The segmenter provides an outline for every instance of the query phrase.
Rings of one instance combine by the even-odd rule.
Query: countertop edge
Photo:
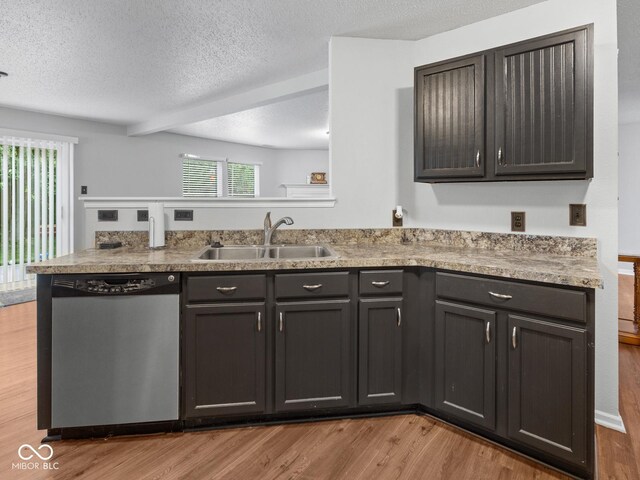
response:
[[[515,270],[487,265],[473,265],[453,260],[445,262],[426,258],[382,259],[378,258],[364,259],[333,258],[335,259],[324,259],[264,262],[242,262],[240,267],[238,261],[208,263],[198,262],[176,263],[135,263],[64,265],[32,265],[27,267],[27,273],[44,275],[65,274],[133,273],[170,272],[229,272],[289,270],[355,268],[398,267],[421,267],[492,276],[511,279],[585,288],[604,288],[602,278],[587,277],[569,274],[561,275],[550,273]]]

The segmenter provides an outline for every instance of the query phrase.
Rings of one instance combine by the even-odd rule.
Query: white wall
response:
[[[618,182],[617,145],[617,89],[610,87],[617,85],[616,5],[614,0],[552,0],[415,42],[401,42],[347,38],[332,38],[330,97],[334,191],[342,207],[341,216],[347,214],[359,226],[361,217],[368,224],[385,225],[389,210],[397,201],[407,209],[407,224],[411,226],[509,232],[510,210],[527,211],[527,233],[597,237],[599,242],[599,261],[605,288],[596,292],[596,406],[605,415],[618,416],[617,309],[617,198]],[[517,182],[482,184],[420,184],[412,182],[413,170],[413,67],[506,44],[589,23],[595,23],[594,96],[594,152],[595,172],[593,181]],[[568,203],[586,203],[588,207],[588,227],[570,227],[568,223]],[[346,197],[351,203],[349,209],[341,204]],[[353,192],[348,191],[350,181]]]
[[[274,157],[270,167],[271,171],[267,173],[272,177],[263,183],[265,190],[261,191],[261,195],[267,197],[284,197],[286,193],[282,184],[301,184],[306,183],[306,177],[312,172],[329,172],[329,154],[328,150],[274,150]]]
[[[287,184],[301,184],[306,183],[307,176],[314,172],[326,172],[328,182],[330,182],[329,173],[329,150],[279,150],[276,152],[277,176],[281,182]]]
[[[640,254],[640,187],[637,182],[640,177],[640,163],[637,158],[640,151],[640,123],[619,124],[619,209],[618,213],[619,223],[619,251],[631,254]],[[619,273],[633,276],[633,263],[618,263]]]
[[[620,174],[619,179],[619,209],[620,231],[619,245],[621,252],[640,254],[640,144],[640,123],[632,123],[619,125]]]

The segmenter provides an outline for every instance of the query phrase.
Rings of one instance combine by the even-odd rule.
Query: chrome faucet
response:
[[[294,224],[293,218],[289,217],[284,217],[275,222],[272,226],[271,219],[271,212],[268,212],[265,217],[264,222],[264,240],[263,244],[268,247],[271,243],[271,239],[273,234],[278,227],[283,224],[290,225]]]

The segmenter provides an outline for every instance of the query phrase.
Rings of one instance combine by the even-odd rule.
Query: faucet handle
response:
[[[271,228],[272,224],[271,219],[271,213],[269,210],[266,215],[264,221],[264,225],[265,231]]]

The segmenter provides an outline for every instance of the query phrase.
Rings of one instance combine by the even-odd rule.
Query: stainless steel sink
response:
[[[265,247],[255,246],[227,246],[218,248],[208,247],[197,255],[194,261],[207,261],[230,260],[252,260],[263,259],[265,252]]]
[[[284,245],[268,246],[252,245],[250,246],[237,246],[207,247],[199,253],[192,261],[197,262],[257,260],[298,259],[329,258],[333,258],[337,256],[330,248],[322,245]]]
[[[270,258],[287,259],[325,258],[335,256],[335,254],[325,246],[317,245],[304,246],[292,245],[288,245],[284,246],[270,246],[268,252]]]

